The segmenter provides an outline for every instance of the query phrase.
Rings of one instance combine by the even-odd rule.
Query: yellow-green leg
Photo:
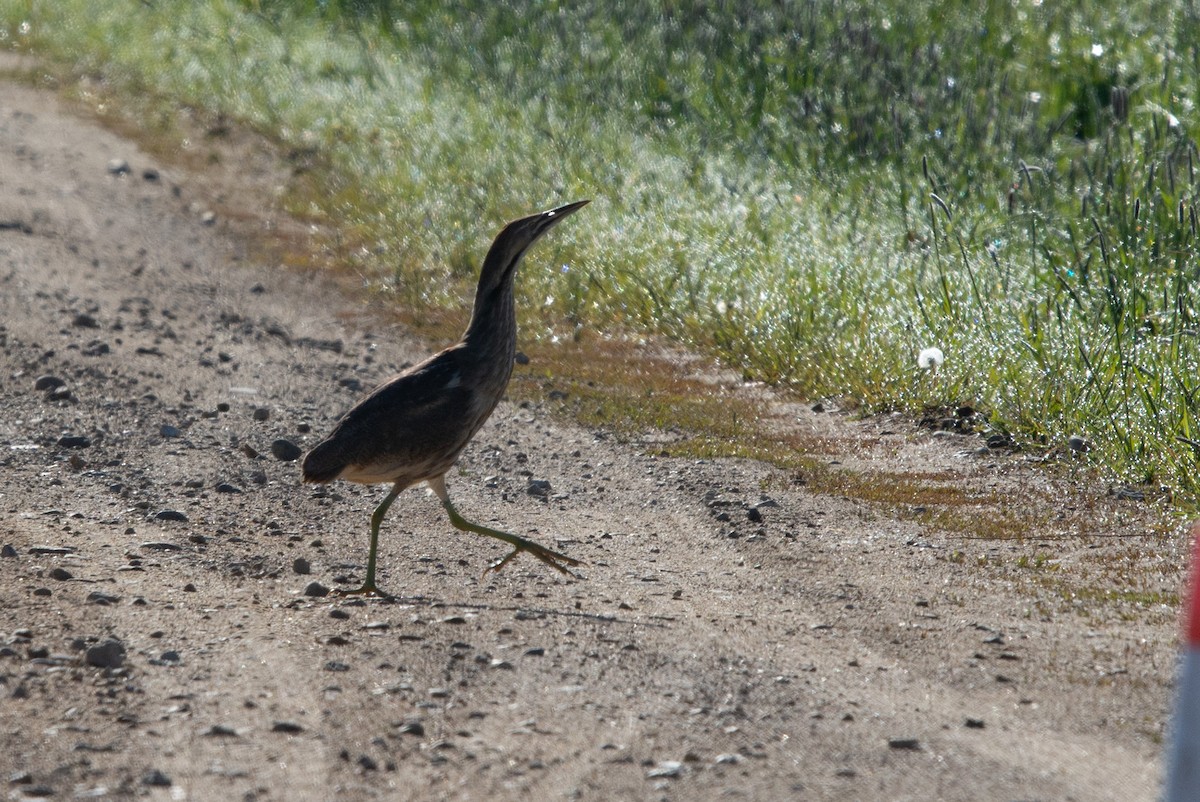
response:
[[[379,530],[383,519],[387,511],[395,499],[404,488],[401,484],[397,483],[377,507],[371,517],[371,527],[368,558],[365,581],[361,587],[351,590],[338,590],[334,592],[340,595],[367,595],[387,597],[389,595],[379,590],[375,583],[375,576],[377,556]]]
[[[513,546],[512,552],[488,567],[485,571],[499,571],[520,552],[527,552],[548,565],[565,574],[571,574],[567,567],[582,565],[580,561],[544,547],[539,544],[516,535],[487,527],[468,521],[459,514],[450,501],[445,484],[444,475],[427,480],[429,486],[441,501],[450,518],[452,524],[458,529],[499,539]]]

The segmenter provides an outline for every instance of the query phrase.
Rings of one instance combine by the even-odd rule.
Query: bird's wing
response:
[[[474,428],[472,420],[473,391],[463,377],[460,352],[452,348],[386,381],[344,415],[328,438],[312,450],[305,459],[304,472],[306,481],[329,481],[346,472],[347,478],[376,476],[371,481],[398,481],[410,474],[409,481],[420,481],[431,465],[443,464],[447,467],[462,449]]]

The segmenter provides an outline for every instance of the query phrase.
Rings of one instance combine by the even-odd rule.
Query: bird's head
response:
[[[477,301],[490,295],[510,282],[522,258],[531,245],[563,219],[591,201],[583,200],[516,220],[507,224],[496,237],[484,261],[477,294]]]

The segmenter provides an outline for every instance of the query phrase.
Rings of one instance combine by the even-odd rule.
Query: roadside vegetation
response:
[[[719,357],[747,378],[786,386],[805,398],[844,397],[873,410],[972,407],[1016,442],[1048,448],[1087,445],[1087,457],[1118,481],[1169,486],[1194,503],[1200,439],[1200,247],[1197,230],[1200,13],[1189,4],[1152,0],[1067,4],[1032,1],[963,4],[923,0],[710,4],[687,2],[471,3],[451,12],[443,4],[381,0],[144,2],[0,0],[0,35],[5,46],[33,50],[72,74],[96,77],[122,95],[194,107],[251,125],[317,164],[320,179],[288,199],[296,211],[326,224],[340,259],[409,306],[458,307],[469,295],[481,250],[504,219],[586,196],[593,206],[544,246],[519,281],[526,336],[553,342],[658,334]],[[918,353],[935,347],[945,358],[918,365]]]

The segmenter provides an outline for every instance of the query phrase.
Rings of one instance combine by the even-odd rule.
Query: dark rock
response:
[[[888,744],[889,748],[899,750],[920,750],[920,743],[918,739],[914,738],[898,738],[896,739],[889,739]]]
[[[263,421],[267,421],[270,417],[270,410],[265,407],[257,407],[252,414],[253,420],[262,422]]]
[[[552,491],[551,484],[548,480],[540,479],[530,479],[527,486],[526,491],[529,495],[542,498],[548,497]]]
[[[303,727],[297,723],[289,721],[275,721],[271,729],[272,732],[280,732],[290,734],[297,734],[303,731]]]
[[[6,544],[2,547],[0,547],[0,557],[7,558],[14,558],[18,557],[18,553],[14,547],[10,544]]]
[[[160,427],[160,435],[165,438],[176,438],[182,435],[182,431],[173,425],[165,424]]]
[[[311,573],[311,565],[307,559],[301,557],[295,559],[293,563],[293,571],[298,575],[307,575]]]
[[[57,440],[57,445],[63,448],[87,448],[91,446],[91,440],[85,436],[65,435]]]
[[[271,451],[274,457],[281,461],[294,461],[300,457],[303,453],[299,446],[289,440],[283,438],[274,440],[271,444]]]
[[[153,516],[156,520],[178,522],[187,522],[188,518],[186,514],[177,510],[165,509],[160,511]]]
[[[309,583],[304,589],[303,594],[310,597],[323,597],[328,595],[330,591],[327,587],[318,582],[314,581]]]
[[[85,653],[85,660],[88,665],[104,668],[118,668],[125,662],[126,650],[122,642],[114,638],[110,638],[87,649]]]
[[[73,575],[65,569],[60,567],[56,567],[49,572],[49,577],[58,581],[66,581],[72,579]]]
[[[219,493],[234,494],[239,494],[243,492],[241,488],[227,482],[223,482],[216,485],[216,490]]]
[[[47,374],[38,377],[35,381],[35,391],[48,391],[65,385],[65,381],[57,376]]]
[[[143,776],[141,781],[143,785],[155,787],[169,787],[173,784],[169,777],[159,770],[153,769],[148,772]]]

